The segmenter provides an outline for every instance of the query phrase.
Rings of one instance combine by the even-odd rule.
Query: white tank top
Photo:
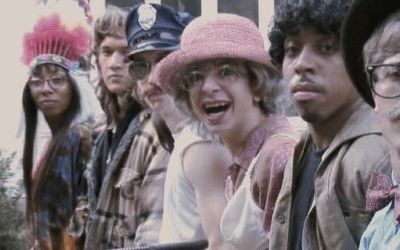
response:
[[[184,174],[182,162],[183,155],[189,146],[201,142],[210,141],[199,136],[194,132],[195,128],[192,126],[186,126],[177,137],[175,141],[174,149],[170,157],[167,170],[164,193],[163,216],[159,239],[159,243],[168,243],[185,241],[200,240],[206,239],[200,222],[195,195],[195,191]]]
[[[266,232],[264,232],[262,225],[263,211],[256,203],[253,198],[251,192],[251,176],[250,176],[259,157],[259,153],[253,159],[249,165],[249,167],[241,184],[227,204],[221,217],[220,228],[223,235],[224,239],[240,249],[249,249],[260,250],[268,248],[268,240]]]

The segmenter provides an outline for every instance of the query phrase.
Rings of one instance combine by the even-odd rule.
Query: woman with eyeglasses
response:
[[[200,17],[191,22],[184,31],[181,38],[181,48],[165,57],[158,66],[160,81],[167,89],[171,89],[176,102],[186,108],[192,115],[202,122],[209,131],[218,136],[234,157],[234,164],[230,167],[225,189],[227,203],[220,221],[220,230],[225,240],[238,249],[268,249],[268,234],[271,224],[271,218],[275,202],[281,186],[285,164],[292,153],[297,137],[286,117],[281,113],[283,96],[282,91],[284,87],[280,81],[278,72],[271,64],[265,48],[263,39],[255,24],[246,18],[231,14],[218,14],[215,18],[209,19]]]
[[[86,53],[89,46],[89,35],[84,28],[79,26],[69,30],[62,24],[59,16],[56,14],[41,18],[35,26],[32,32],[25,35],[23,43],[23,62],[29,66],[29,78],[23,90],[23,106],[25,117],[25,138],[23,154],[23,161],[24,181],[26,192],[26,211],[32,249],[79,249],[82,243],[85,213],[84,208],[87,203],[87,186],[84,173],[91,149],[91,131],[88,123],[94,118],[84,105],[86,97],[83,89],[75,79],[78,67],[77,61]],[[51,137],[44,148],[40,149],[35,146],[39,138],[35,136],[38,126],[37,122],[39,110],[43,113],[45,120],[51,131]],[[34,150],[41,150],[37,154]]]

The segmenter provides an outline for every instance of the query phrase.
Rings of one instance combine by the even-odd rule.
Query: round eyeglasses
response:
[[[184,90],[189,91],[200,87],[204,82],[208,74],[213,73],[219,82],[224,83],[230,83],[236,80],[240,76],[246,75],[247,71],[244,65],[240,63],[227,62],[225,63],[220,63],[216,64],[206,67],[193,66],[186,70],[182,77],[182,82],[181,86]]]
[[[150,62],[143,60],[132,60],[130,65],[129,68],[130,75],[135,79],[140,80],[144,79],[150,73],[152,66],[151,62]]]
[[[366,68],[367,74],[368,72],[369,83],[373,93],[382,98],[390,99],[400,97],[400,63],[394,63],[390,64],[372,64],[367,66]]]
[[[67,77],[65,76],[57,76],[46,80],[38,79],[30,79],[28,82],[29,87],[33,90],[41,90],[44,86],[46,82],[52,90],[59,90],[63,87],[64,87],[67,82]]]
[[[132,78],[136,80],[142,80],[147,77],[150,73],[153,67],[158,63],[166,56],[167,56],[169,52],[159,51],[155,56],[152,60],[146,60],[146,56],[132,56],[130,57],[131,63],[129,67],[129,72]]]

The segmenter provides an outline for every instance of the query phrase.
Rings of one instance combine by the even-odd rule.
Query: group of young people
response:
[[[400,76],[399,48],[400,4],[397,0],[340,0],[322,1],[302,0],[283,2],[277,5],[269,33],[269,52],[257,27],[250,19],[234,14],[220,13],[212,17],[194,17],[165,5],[145,3],[134,6],[129,12],[110,5],[94,23],[92,38],[83,28],[67,29],[58,15],[42,18],[24,40],[24,61],[29,67],[29,78],[24,89],[23,98],[26,126],[23,162],[30,244],[33,249],[133,249],[152,245],[173,249],[281,249],[400,249],[398,233],[400,190],[396,183],[400,182],[399,162]],[[97,93],[105,118],[98,120],[82,115],[82,84],[74,76],[79,67],[78,61],[88,53],[89,47],[98,72]],[[43,115],[53,134],[39,155],[34,153],[39,110]],[[285,115],[285,110],[290,102],[309,127],[301,135],[295,130]]]

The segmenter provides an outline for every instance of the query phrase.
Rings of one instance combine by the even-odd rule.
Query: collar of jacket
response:
[[[368,134],[375,134],[382,135],[381,130],[377,118],[375,111],[368,105],[365,102],[361,101],[355,105],[357,105],[355,110],[339,131],[322,157],[322,161],[338,148],[345,143],[349,141]],[[300,164],[302,159],[301,155],[304,156],[307,148],[310,143],[312,143],[312,139],[309,131],[303,134],[299,144],[297,144],[295,148],[295,155],[294,159],[298,160],[293,164],[297,165]]]
[[[143,110],[138,114],[139,118],[139,123],[143,123],[143,121],[149,119],[151,115],[152,112],[151,109],[147,108]],[[115,132],[116,127],[116,123],[114,122],[107,125],[106,124],[105,131],[110,131]]]
[[[345,123],[342,128],[334,138],[332,142],[326,151],[322,159],[328,156],[343,144],[349,141],[357,138],[363,136],[370,134],[375,134],[382,135],[381,130],[377,118],[375,111],[368,105],[364,101],[360,101],[357,105],[358,107]]]
[[[151,117],[151,110],[144,110],[136,117],[132,119],[129,126],[118,145],[118,146],[113,158],[109,164],[106,173],[104,177],[102,186],[100,191],[98,204],[101,202],[102,197],[105,197],[104,192],[106,192],[109,184],[115,171],[117,172],[120,161],[124,154],[129,148],[135,135],[136,135],[139,130],[142,123]]]

